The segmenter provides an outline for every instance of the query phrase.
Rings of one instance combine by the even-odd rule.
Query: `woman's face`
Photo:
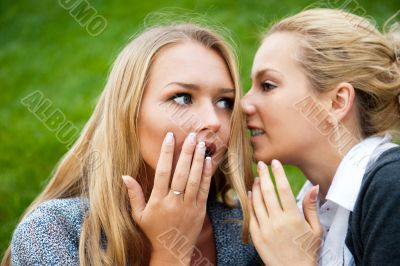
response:
[[[318,142],[321,136],[316,129],[298,109],[298,105],[307,97],[311,96],[311,87],[295,56],[298,51],[298,37],[289,33],[275,33],[266,37],[255,56],[251,74],[252,82],[252,87],[242,100],[242,106],[247,117],[247,124],[251,132],[251,142],[253,149],[253,159],[257,161],[261,160],[269,163],[273,159],[278,159],[285,163],[297,164],[299,158]]]
[[[184,140],[190,132],[197,133],[197,141],[205,140],[207,149],[206,153],[212,157],[214,171],[225,154],[230,133],[230,122],[235,94],[234,85],[227,67],[224,61],[218,53],[195,42],[186,42],[166,47],[157,55],[151,67],[149,81],[144,91],[139,116],[139,128],[140,150],[149,171],[153,174],[158,161],[161,145],[167,132],[173,132],[175,139],[175,150],[173,168],[175,168]]]

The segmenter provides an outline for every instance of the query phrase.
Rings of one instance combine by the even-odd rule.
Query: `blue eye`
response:
[[[190,94],[184,93],[179,93],[172,97],[171,100],[172,100],[179,105],[187,105],[192,103],[192,98]]]
[[[228,98],[222,98],[224,99],[220,99],[217,103],[217,105],[219,108],[226,109],[233,109],[234,101],[232,99]]]
[[[269,91],[274,89],[278,86],[273,83],[269,81],[265,81],[261,83],[261,87],[263,91]]]

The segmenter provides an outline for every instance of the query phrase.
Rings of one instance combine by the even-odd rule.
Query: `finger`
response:
[[[129,176],[124,175],[122,178],[126,186],[128,191],[128,195],[132,212],[132,217],[136,223],[140,224],[142,214],[146,204],[144,194],[142,189],[140,185],[136,180]]]
[[[206,142],[203,141],[199,142],[196,148],[188,179],[185,191],[184,201],[187,202],[195,202],[199,189],[203,170],[204,166],[205,146],[205,143]]]
[[[255,230],[259,228],[259,224],[255,213],[254,210],[253,202],[252,197],[252,192],[250,191],[248,191],[248,202],[249,206],[250,220],[250,231],[253,226],[254,231]]]
[[[205,206],[206,203],[208,198],[212,176],[212,158],[210,157],[206,157],[202,176],[199,190],[197,196],[197,206]]]
[[[163,142],[161,149],[160,154],[155,173],[153,189],[150,197],[156,196],[163,197],[167,194],[169,190],[169,186],[171,175],[173,159],[174,151],[174,137],[172,132],[168,132]]]
[[[252,193],[251,191],[248,191],[248,201],[250,217],[249,226],[250,233],[253,244],[259,234],[259,224],[256,217],[253,206]]]
[[[263,200],[261,193],[260,182],[259,177],[256,177],[254,181],[254,182],[252,190],[252,197],[254,210],[258,223],[262,225],[266,223],[267,223],[269,216],[268,218],[268,213]]]
[[[267,165],[263,162],[259,160],[257,167],[258,172],[260,176],[260,185],[263,199],[269,215],[271,217],[276,215],[280,213],[282,210],[277,197],[268,169]]]
[[[307,221],[312,229],[315,233],[319,234],[322,232],[322,228],[319,220],[318,213],[318,205],[317,207],[318,202],[317,199],[319,191],[319,185],[312,187],[311,189],[305,196],[302,203],[303,205],[303,210],[304,216]]]
[[[196,144],[196,133],[190,133],[183,143],[182,149],[176,166],[175,171],[171,185],[171,190],[177,191],[184,192],[189,174],[190,169],[194,151]]]
[[[287,211],[292,210],[298,211],[298,206],[297,208],[296,200],[294,196],[282,165],[278,160],[272,160],[271,167],[272,165],[272,170],[274,175],[281,204],[284,211],[287,210]]]

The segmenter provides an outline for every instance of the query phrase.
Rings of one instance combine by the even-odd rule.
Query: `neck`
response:
[[[339,152],[337,148],[330,144],[327,145],[320,148],[317,147],[312,150],[308,150],[306,155],[302,156],[301,160],[295,164],[300,168],[308,180],[314,185],[319,185],[319,198],[321,202],[325,202],[326,196],[328,192],[335,174],[339,165],[343,158],[348,152],[356,143],[348,146],[344,149]]]

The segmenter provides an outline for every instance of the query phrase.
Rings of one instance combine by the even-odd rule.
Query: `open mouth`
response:
[[[251,135],[252,137],[257,136],[259,136],[265,134],[265,131],[261,129],[255,128],[249,128],[251,133]]]
[[[211,157],[215,154],[216,150],[216,145],[213,143],[207,143],[206,141],[206,145],[205,158],[207,157]]]

